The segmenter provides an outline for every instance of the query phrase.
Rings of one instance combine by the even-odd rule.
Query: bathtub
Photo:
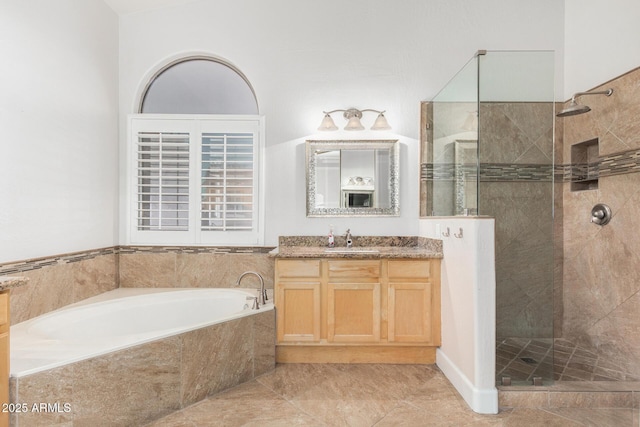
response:
[[[10,334],[10,364],[11,376],[15,378],[40,372],[156,340],[274,309],[272,303],[265,304],[258,310],[251,310],[252,301],[246,298],[256,296],[258,291],[250,289],[194,288],[179,289],[173,288],[160,289],[120,288],[12,326]]]
[[[246,298],[256,296],[258,291],[251,289],[151,289],[127,288],[114,290],[15,325],[11,327],[11,365],[10,388],[11,403],[20,409],[35,404],[61,410],[37,411],[29,410],[10,413],[11,425],[143,425],[206,398],[211,395],[246,382],[275,368],[275,311],[272,303],[266,304],[258,310],[249,309],[253,302]]]

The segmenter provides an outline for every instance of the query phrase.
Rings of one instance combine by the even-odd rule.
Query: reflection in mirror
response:
[[[307,175],[307,216],[395,216],[399,215],[398,159],[399,151],[397,140],[369,140],[365,141],[307,141],[306,157]]]
[[[455,203],[455,215],[477,215],[477,189],[478,175],[477,153],[478,147],[477,140],[458,140],[454,142],[455,188],[454,194],[456,198]]]

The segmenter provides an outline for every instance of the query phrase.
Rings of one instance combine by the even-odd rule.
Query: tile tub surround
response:
[[[265,278],[265,287],[272,293],[274,261],[267,255],[274,247],[159,247],[124,246],[92,250],[0,264],[0,276],[18,276],[28,278],[28,284],[12,290],[11,307],[12,323],[18,323],[82,300],[121,287],[234,287],[237,279],[242,273],[249,270],[258,272]],[[244,288],[256,288],[260,285],[255,277],[246,277],[240,285]]]
[[[159,340],[36,374],[11,379],[11,402],[40,403],[70,403],[70,412],[12,414],[12,424],[17,426],[84,425],[114,426],[143,424],[195,403],[213,394],[242,383],[274,369],[275,365],[275,313],[273,310]]]
[[[640,270],[640,240],[637,235],[640,228],[640,168],[637,153],[640,148],[640,67],[593,89],[599,90],[611,87],[615,90],[611,97],[589,97],[583,101],[593,109],[590,113],[564,118],[563,149],[564,163],[570,163],[571,146],[598,138],[600,175],[597,190],[571,191],[570,183],[563,184],[564,267],[563,272],[563,337],[598,356],[598,360],[605,360],[630,376],[640,378],[640,333],[640,282],[637,275]],[[605,203],[611,207],[613,214],[611,222],[603,228],[589,223],[590,210],[597,203]]]
[[[29,279],[25,277],[16,277],[2,276],[0,279],[0,291],[17,288],[17,287],[25,285],[28,283]]]
[[[234,287],[239,276],[246,271],[254,271],[260,273],[264,279],[266,289],[273,290],[274,261],[268,254],[274,247],[223,248],[215,247],[121,247],[119,253],[119,287],[220,287],[225,288]],[[256,288],[260,285],[256,278],[247,276],[241,283],[242,288]]]
[[[29,283],[11,290],[11,323],[15,324],[79,301],[117,288],[117,252],[115,248],[105,248],[96,250],[67,254],[12,263],[0,264],[0,274],[17,275],[27,278]]]

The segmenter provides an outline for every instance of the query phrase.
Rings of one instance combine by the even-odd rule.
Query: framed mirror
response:
[[[397,140],[307,140],[306,147],[307,217],[329,216],[399,216],[399,144]]]

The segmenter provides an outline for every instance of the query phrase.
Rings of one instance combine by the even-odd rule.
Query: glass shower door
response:
[[[422,160],[422,214],[428,216],[481,215],[495,217],[496,277],[496,383],[529,384],[548,384],[553,381],[554,291],[554,111],[554,53],[549,51],[479,51],[425,108],[429,127],[426,155]]]
[[[491,51],[478,56],[479,86],[479,152],[480,176],[478,188],[479,214],[495,217],[496,277],[496,373],[498,384],[510,381],[515,384],[547,384],[553,381],[553,354],[554,232],[553,225],[554,181],[554,53],[547,51]]]

